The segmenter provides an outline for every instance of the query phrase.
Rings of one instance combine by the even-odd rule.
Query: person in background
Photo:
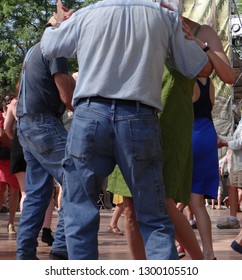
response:
[[[223,200],[223,189],[224,189],[223,185],[223,181],[225,173],[225,168],[226,166],[227,174],[231,173],[230,172],[231,166],[231,160],[232,152],[229,148],[226,152],[225,156],[219,160],[219,166],[220,180],[219,185],[217,203],[218,201],[217,209],[220,210],[225,209],[222,207],[222,203],[224,203],[226,206],[225,200]]]
[[[183,225],[187,225],[186,220],[179,214],[175,208],[176,204],[181,202],[185,206],[189,203],[192,183],[192,167],[193,163],[192,154],[192,144],[191,139],[194,116],[193,115],[193,109],[192,98],[195,80],[190,81],[172,69],[168,68],[168,70],[165,74],[162,95],[163,110],[161,113],[162,143],[164,155],[164,163],[163,168],[166,190],[168,210],[172,215],[176,230],[176,235],[180,244],[179,250],[182,250],[181,246],[186,248],[190,254],[201,259],[201,253],[195,254],[193,244],[183,230]],[[214,71],[223,82],[231,84],[235,81],[235,76],[227,56],[225,53],[220,39],[212,27],[204,24],[202,25],[183,16],[183,24],[187,39],[192,39],[200,45],[203,45],[207,55],[212,63]],[[180,207],[182,212],[184,207]],[[172,131],[169,127],[173,127]]]
[[[21,80],[17,106],[17,132],[19,141],[23,149],[24,157],[27,163],[26,176],[26,197],[23,204],[23,209],[18,230],[17,239],[17,252],[16,256],[18,260],[33,260],[38,259],[37,254],[37,239],[44,221],[46,211],[53,196],[54,182],[53,177],[62,185],[63,175],[63,170],[61,164],[64,157],[67,135],[67,131],[64,127],[61,118],[66,108],[72,110],[71,101],[74,88],[73,78],[68,73],[67,60],[63,57],[55,59],[47,59],[42,55],[40,47],[40,41],[28,51],[24,60],[24,67],[21,74]],[[59,211],[59,218],[53,244],[50,254],[50,259],[68,259],[64,230],[63,208],[61,207]]]
[[[194,121],[192,138],[193,160],[193,168],[192,187],[189,205],[195,217],[199,233],[202,241],[203,251],[205,259],[216,259],[214,253],[212,239],[211,221],[206,209],[205,202],[205,198],[215,199],[217,197],[219,182],[218,150],[217,145],[217,134],[213,123],[211,114],[215,98],[215,88],[210,78],[198,78],[195,85],[193,97],[194,115]]]
[[[163,76],[163,85],[161,99],[162,97],[163,110],[160,115],[164,161],[163,168],[164,180],[166,191],[168,211],[175,225],[176,235],[176,239],[179,241],[178,252],[181,257],[185,255],[184,247],[193,259],[203,259],[204,257],[197,242],[189,224],[183,214],[177,211],[182,212],[185,206],[189,203],[191,191],[192,177],[192,143],[193,109],[192,98],[195,80],[189,80],[168,66]],[[232,84],[235,79],[233,70],[225,53],[220,39],[214,30],[209,25],[201,25],[187,18],[183,18],[184,27],[187,33],[187,39],[193,39],[199,44],[204,44],[201,42],[207,42],[205,49],[208,56],[213,63],[214,70],[221,80],[226,83]],[[125,217],[129,222],[129,226],[126,227],[126,237],[131,229],[136,233],[128,235],[133,236],[128,243],[133,256],[137,257],[146,258],[143,249],[143,241],[136,227],[135,215],[132,200],[133,199],[124,197],[125,213]],[[194,220],[190,220],[192,228],[198,228]],[[183,205],[180,210],[175,209],[178,203]],[[130,202],[126,202],[127,198]],[[185,225],[186,231],[184,230]]]
[[[118,235],[124,235],[124,232],[121,230],[120,229],[118,225],[118,222],[123,213],[124,209],[123,202],[123,197],[117,194],[114,194],[113,197],[113,203],[115,206],[113,210],[113,212],[108,228],[108,232]]]
[[[11,148],[10,150],[11,145],[10,140],[4,130],[4,115],[2,111],[0,111],[0,149],[1,154],[0,161],[0,208],[2,208],[4,200],[4,195],[8,190],[9,196],[8,201],[9,217],[8,221],[7,230],[9,234],[16,234],[15,223],[15,217],[16,213],[19,203],[19,190],[20,190],[18,182],[14,174],[10,174],[10,156]]]
[[[230,214],[226,220],[226,221],[217,224],[218,229],[236,229],[240,228],[240,223],[237,217],[238,207],[239,203],[238,194],[238,188],[242,188],[242,118],[232,136],[227,136],[229,137],[218,135],[218,148],[224,147],[228,147],[228,151],[225,159],[229,164],[229,174],[227,182],[228,195],[229,201],[229,210]]]
[[[20,188],[21,193],[20,206],[20,212],[22,213],[23,206],[23,202],[26,196],[25,187],[26,163],[23,153],[22,147],[18,141],[16,125],[17,120],[16,113],[17,98],[15,96],[9,104],[5,119],[4,126],[5,131],[8,136],[12,141],[11,145],[10,162],[10,173],[15,175],[18,181]],[[54,239],[51,233],[51,225],[53,210],[53,201],[51,200],[50,204],[46,212],[45,218],[42,230],[43,230],[41,240],[49,245],[49,246],[53,244]],[[17,83],[17,91],[19,90],[19,86]]]
[[[113,194],[113,204],[116,205],[114,209],[114,211],[110,225],[109,230],[110,231],[117,234],[120,232],[123,234],[122,230],[116,229],[118,219],[124,212],[124,201],[126,197],[131,196],[131,194],[122,176],[120,169],[119,169],[117,165],[114,170],[110,175],[108,178],[107,183],[108,186],[107,189],[108,192]]]
[[[10,166],[10,172],[15,175],[18,181],[20,188],[21,195],[20,204],[20,212],[22,212],[23,202],[26,196],[25,189],[25,180],[26,162],[25,162],[23,154],[21,145],[19,143],[16,131],[16,123],[17,119],[16,114],[16,109],[17,99],[18,98],[14,97],[9,104],[5,119],[4,125],[4,129],[6,133],[11,141]]]

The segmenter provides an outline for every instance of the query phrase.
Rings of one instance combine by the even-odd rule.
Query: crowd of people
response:
[[[57,9],[48,22],[41,40],[26,53],[17,89],[17,97],[10,102],[4,116],[1,112],[1,144],[5,130],[12,142],[5,145],[9,153],[9,159],[0,159],[0,181],[10,186],[9,209],[14,213],[9,219],[8,232],[16,233],[14,219],[21,191],[21,216],[17,231],[17,245],[16,258],[20,260],[37,260],[38,237],[42,227],[51,248],[50,259],[98,259],[98,233],[101,214],[96,203],[106,180],[109,191],[113,193],[116,205],[108,231],[115,234],[124,235],[118,226],[118,219],[124,212],[125,222],[125,235],[133,259],[144,259],[155,260],[178,259],[183,248],[189,253],[192,259],[215,260],[216,256],[213,247],[211,224],[204,199],[217,199],[219,179],[218,147],[227,146],[232,152],[232,164],[229,176],[229,192],[230,208],[232,212],[235,189],[241,188],[242,138],[240,124],[231,138],[218,137],[212,119],[212,110],[214,102],[214,86],[209,77],[214,70],[223,83],[234,84],[235,77],[218,35],[209,25],[202,25],[180,15],[178,6],[149,0],[118,1],[104,0],[77,11],[70,10],[57,0]],[[58,224],[52,240],[50,225],[53,203],[54,181],[61,187],[61,198],[58,211]],[[185,206],[189,207],[195,218],[202,243],[200,247],[191,225],[183,213]],[[68,58],[77,57],[79,74],[70,75],[68,67]],[[73,112],[70,129],[66,129],[62,120],[65,110]],[[242,233],[232,242],[231,247],[242,254]],[[6,168],[14,182],[4,180],[2,160],[8,164]],[[227,224],[240,226],[235,214],[231,212]]]

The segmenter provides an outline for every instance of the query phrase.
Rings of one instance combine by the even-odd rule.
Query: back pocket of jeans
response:
[[[48,129],[44,129],[40,131],[37,132],[39,133],[33,133],[30,135],[25,135],[30,141],[34,148],[38,153],[43,154],[49,154],[54,149],[54,145],[53,140]]]
[[[156,160],[161,158],[161,147],[160,130],[158,122],[153,119],[148,119],[144,120],[131,120],[130,123],[130,129],[132,141],[133,149],[133,155],[136,160]]]
[[[80,158],[81,161],[85,161],[90,159],[93,153],[93,149],[95,141],[95,137],[98,123],[96,120],[81,118],[77,117],[73,119],[70,132],[69,133],[67,146],[67,150],[68,150],[70,155],[75,157]]]

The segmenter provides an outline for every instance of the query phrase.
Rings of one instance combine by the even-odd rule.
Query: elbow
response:
[[[233,71],[225,73],[222,74],[224,75],[218,75],[221,81],[227,84],[230,84],[231,85],[235,83],[236,79],[235,75]]]
[[[198,76],[201,77],[206,77],[210,76],[213,70],[213,67],[211,63],[210,62],[209,60],[206,65],[204,67],[200,72]]]
[[[237,81],[236,80],[235,74],[232,70],[231,73],[228,75],[226,75],[226,78],[224,82],[232,85],[233,84]]]
[[[215,71],[217,75],[220,79],[223,82],[227,84],[233,85],[236,81],[236,76],[234,70],[231,66],[227,66],[226,64],[226,67],[221,67],[220,69],[216,69],[215,67]]]
[[[5,132],[9,139],[13,139],[13,131],[10,129],[5,129]]]
[[[204,69],[199,73],[198,77],[209,77],[211,75],[212,71],[213,70],[206,68],[208,69]]]

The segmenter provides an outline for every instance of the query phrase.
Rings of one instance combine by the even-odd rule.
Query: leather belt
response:
[[[96,102],[112,104],[119,105],[131,106],[136,107],[136,106],[145,107],[152,109],[154,109],[154,108],[148,105],[147,105],[135,100],[116,99],[106,98],[99,96],[91,96],[93,97],[83,98],[79,99],[78,103],[77,101],[77,105],[81,102]]]

